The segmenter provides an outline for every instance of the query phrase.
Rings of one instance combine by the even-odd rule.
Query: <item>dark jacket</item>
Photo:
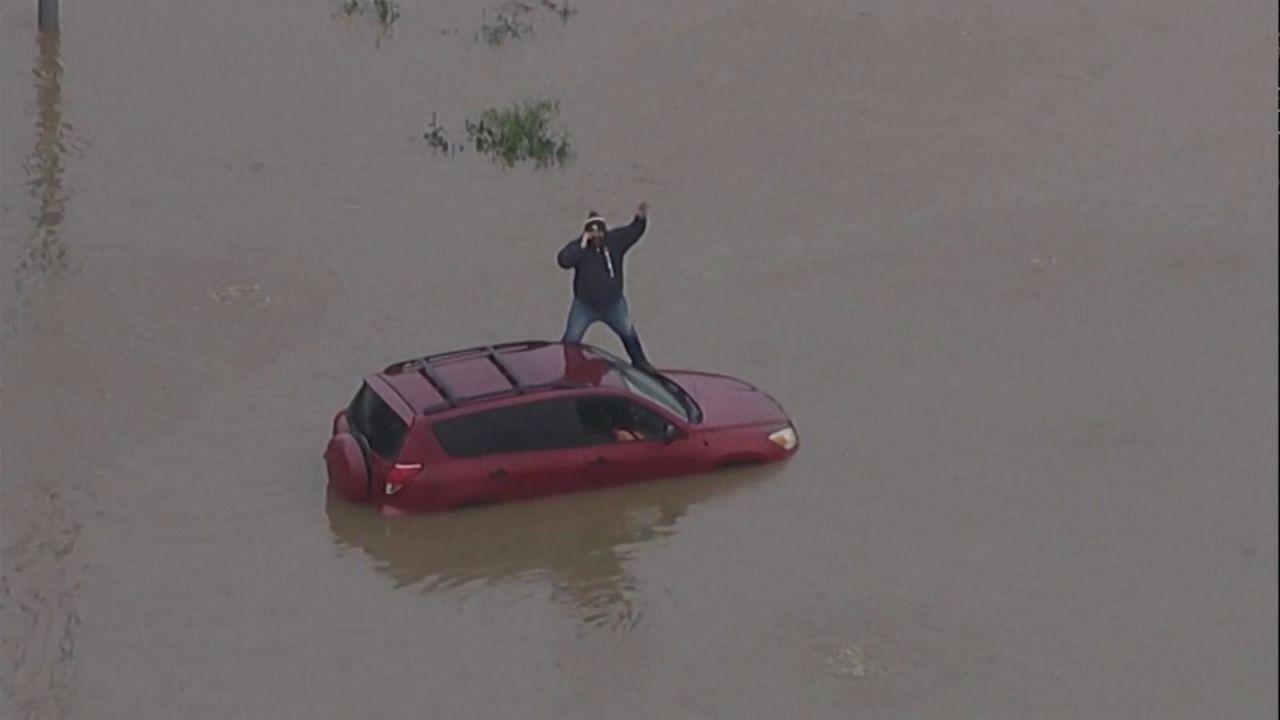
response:
[[[582,247],[581,235],[572,240],[558,253],[557,262],[562,268],[575,270],[573,285],[575,298],[600,311],[617,304],[623,297],[623,263],[625,255],[644,233],[647,225],[646,218],[637,215],[630,225],[608,230],[600,247]]]

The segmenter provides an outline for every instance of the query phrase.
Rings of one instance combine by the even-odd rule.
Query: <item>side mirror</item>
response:
[[[664,444],[670,444],[681,436],[681,432],[677,426],[670,424],[666,424],[662,432],[661,439]]]

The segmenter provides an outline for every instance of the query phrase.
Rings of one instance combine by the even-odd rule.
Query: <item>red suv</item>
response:
[[[348,408],[336,413],[325,457],[330,485],[338,495],[351,502],[370,502],[386,510],[430,511],[522,499],[660,477],[697,473],[729,465],[782,461],[795,454],[799,443],[792,423],[776,400],[746,382],[721,375],[686,371],[645,372],[602,350],[585,345],[530,341],[461,350],[400,362],[366,378]]]

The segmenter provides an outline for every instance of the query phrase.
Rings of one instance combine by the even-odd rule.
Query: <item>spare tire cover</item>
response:
[[[369,480],[366,462],[358,441],[351,434],[343,433],[332,437],[325,454],[330,486],[339,496],[353,502],[363,502],[369,499]]]

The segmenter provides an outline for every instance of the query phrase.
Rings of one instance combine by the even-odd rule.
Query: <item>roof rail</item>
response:
[[[422,363],[418,365],[417,369],[439,393],[446,403],[452,403],[457,396],[456,394],[430,364]]]
[[[526,387],[514,372],[512,368],[502,359],[499,349],[489,345],[485,350],[488,358],[499,370],[510,383],[514,387],[523,392]]]
[[[443,400],[424,409],[421,414],[430,414],[481,401],[502,397],[556,389],[580,388],[584,385],[560,379],[552,382],[531,385],[524,382],[503,357],[504,351],[531,349],[554,344],[549,341],[527,340],[481,346],[425,356],[392,364],[385,369],[383,373],[394,374],[415,371],[421,373],[440,395]],[[473,356],[482,356],[494,365],[510,385],[510,387],[473,395],[461,395],[443,378],[438,370],[439,365]]]
[[[559,389],[580,389],[587,385],[560,380],[554,382],[523,386],[519,388],[515,387],[446,400],[423,409],[420,414],[429,415],[448,410],[485,401],[520,395],[533,394]]]
[[[540,340],[522,340],[489,345],[478,346],[457,350],[423,356],[394,363],[386,367],[382,372],[387,373],[402,372],[414,369],[421,364],[459,358],[465,356],[486,353],[492,354],[498,351],[531,349],[554,344],[550,341]]]

